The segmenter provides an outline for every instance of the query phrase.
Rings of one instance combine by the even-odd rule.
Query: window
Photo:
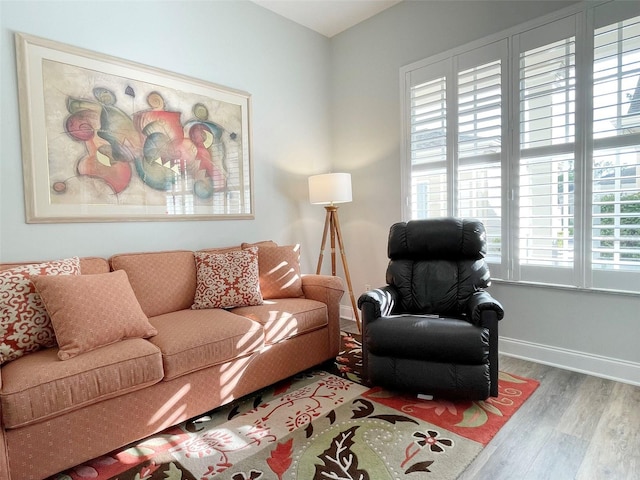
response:
[[[640,267],[640,16],[610,23],[610,12],[596,11],[595,19],[593,71],[593,149],[591,163],[591,262],[594,285],[606,287],[613,284],[614,288],[625,289],[625,283],[638,280],[627,273],[637,271]]]
[[[576,21],[571,16],[513,36],[514,49],[517,54],[517,110],[518,140],[515,158],[519,158],[517,182],[517,222],[515,259],[513,278],[522,280],[568,284],[574,284],[575,216],[576,107]]]
[[[447,113],[446,78],[438,73],[444,65],[440,65],[435,69],[435,78],[422,79],[418,71],[412,77],[415,84],[410,90],[411,100],[410,114],[411,120],[410,150],[411,154],[411,189],[412,195],[411,202],[413,217],[418,218],[436,217],[446,215],[447,207]]]
[[[407,76],[410,135],[409,143],[410,171],[410,199],[407,203],[409,218],[424,218],[446,216],[454,205],[461,216],[479,218],[492,227],[488,234],[488,256],[497,262],[501,262],[502,248],[501,238],[502,214],[502,176],[503,100],[503,66],[507,52],[507,41],[500,41],[442,61],[437,61],[410,72]]]
[[[459,216],[481,218],[488,227],[488,257],[499,263],[501,256],[501,230],[502,192],[501,188],[502,115],[502,54],[506,54],[506,43],[493,47],[495,55],[501,57],[464,70],[457,75],[457,97],[458,101],[457,130],[457,154],[456,209]],[[478,59],[478,51],[471,56]]]
[[[538,22],[402,68],[403,131],[407,142],[403,146],[405,219],[445,216],[475,217],[485,222],[488,238],[488,257],[493,277],[509,280],[640,292],[640,9],[632,2],[610,2],[594,6],[582,5],[557,16],[555,20]]]

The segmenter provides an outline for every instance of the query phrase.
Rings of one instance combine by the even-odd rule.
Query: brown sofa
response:
[[[124,270],[142,310],[159,333],[147,339],[139,338],[127,339],[83,353],[63,362],[57,356],[58,347],[42,349],[3,364],[0,370],[0,411],[2,427],[0,434],[0,479],[15,480],[41,479],[208,411],[336,356],[339,348],[339,302],[344,290],[340,278],[320,275],[302,275],[302,297],[265,299],[263,304],[229,309],[191,309],[196,287],[196,265],[193,251],[177,250],[115,255],[108,260],[94,257],[80,259],[81,275],[88,275]],[[10,268],[10,264],[0,264],[0,269]]]

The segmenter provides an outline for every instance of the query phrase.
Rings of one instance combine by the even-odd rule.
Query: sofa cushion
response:
[[[129,339],[88,352],[78,357],[62,362],[57,358],[57,348],[41,350],[9,363],[2,368],[2,388],[0,392],[0,401],[2,412],[2,422],[5,428],[15,428],[44,420],[113,397],[144,388],[161,380],[163,376],[161,353],[156,347],[144,339]]]
[[[231,307],[262,304],[263,299],[260,290],[257,247],[252,247],[245,250],[241,250],[219,253],[195,252],[197,275],[197,282],[194,302],[191,308],[195,309],[218,308],[227,308]]]
[[[128,338],[147,338],[156,334],[155,328],[149,323],[136,298],[124,270],[102,274],[73,276],[34,276],[33,281],[49,313],[59,347],[58,356],[61,360],[67,360],[84,352]]]
[[[258,247],[258,259],[260,288],[264,299],[286,298],[299,297],[303,296],[301,275],[300,274],[300,245],[289,245],[287,246],[262,246]]]
[[[265,344],[269,345],[326,326],[328,322],[327,309],[326,304],[318,301],[301,298],[266,300],[262,305],[236,308],[231,311],[235,314],[240,315],[259,322],[263,326],[265,333]]]
[[[145,314],[149,317],[190,308],[193,303],[196,281],[196,270],[193,252],[181,250],[174,251],[124,254],[113,255],[110,259],[110,263],[113,270],[125,270],[137,298]]]
[[[105,258],[97,257],[80,257],[80,271],[82,275],[91,274],[108,273],[110,270],[110,266],[108,262]]]
[[[85,274],[106,273],[110,271],[109,261],[101,257],[80,257],[80,273]],[[50,262],[34,261],[25,261],[21,262],[5,263],[0,263],[0,271],[16,267],[20,267],[37,263],[48,263]]]
[[[42,300],[31,279],[34,275],[80,275],[80,265],[78,257],[67,259],[43,263],[18,266],[0,271],[0,364],[18,358],[27,353],[35,351],[43,347],[51,347],[55,345],[54,331]]]
[[[185,374],[250,354],[264,346],[264,334],[261,326],[255,322],[222,309],[205,309],[201,310],[184,310],[149,318],[150,322],[157,329],[158,334],[149,340],[162,351],[165,375],[164,380],[170,380]]]

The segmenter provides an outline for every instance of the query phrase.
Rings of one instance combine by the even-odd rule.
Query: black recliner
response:
[[[482,222],[473,219],[439,218],[398,223],[391,226],[388,243],[389,262],[386,274],[387,286],[366,292],[359,298],[358,305],[362,314],[363,342],[363,366],[365,381],[372,385],[448,398],[483,399],[498,395],[498,322],[505,315],[502,306],[484,289],[490,285],[490,273],[484,259],[486,252],[486,234]]]

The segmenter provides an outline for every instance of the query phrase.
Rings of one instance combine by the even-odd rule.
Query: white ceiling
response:
[[[329,38],[353,26],[398,3],[403,0],[251,0],[255,3],[297,23],[323,34]]]

